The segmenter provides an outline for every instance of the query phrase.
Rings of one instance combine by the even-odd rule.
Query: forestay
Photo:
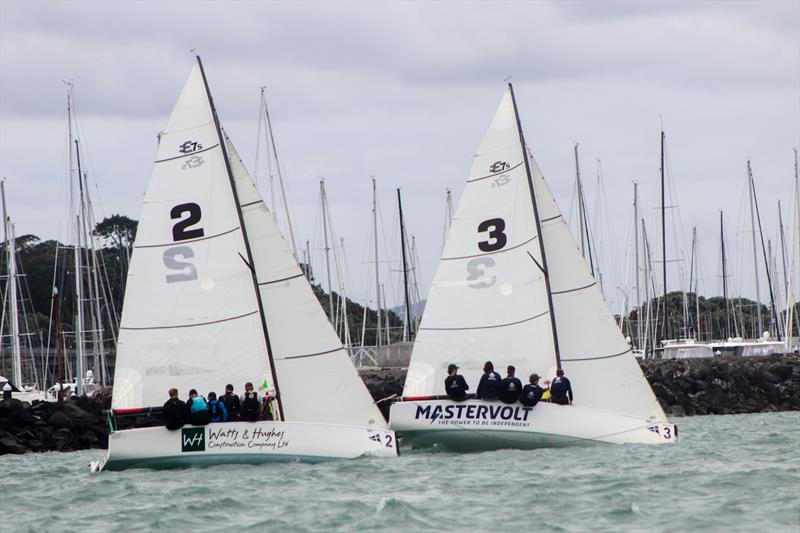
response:
[[[170,387],[177,387],[183,396],[191,386],[204,394],[212,390],[220,392],[228,382],[240,389],[246,381],[260,382],[270,374],[267,351],[252,275],[245,261],[246,249],[231,186],[200,67],[195,64],[159,141],[155,166],[145,195],[128,276],[116,361],[113,409],[123,409],[162,405]]]
[[[291,251],[233,145],[226,136],[229,157],[258,281],[286,421],[313,422],[380,427],[387,427],[384,418],[377,408],[330,323]]]
[[[545,282],[537,263],[541,264],[537,234],[530,193],[511,94],[506,91],[474,158],[467,182],[449,231],[446,244],[433,282],[420,328],[415,343],[404,390],[404,396],[420,396],[444,393],[444,380],[448,363],[456,362],[475,391],[485,360],[492,360],[498,367],[513,363],[522,374],[537,371],[545,375],[556,370]]]

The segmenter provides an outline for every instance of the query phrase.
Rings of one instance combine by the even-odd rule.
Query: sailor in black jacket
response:
[[[458,374],[459,367],[455,364],[450,364],[448,367],[448,376],[445,380],[445,389],[448,396],[455,401],[461,401],[465,399],[466,391],[470,389],[464,377]]]
[[[484,373],[481,378],[476,392],[476,396],[478,399],[491,400],[496,400],[499,394],[502,378],[498,373],[494,371],[493,363],[491,361],[487,361],[484,366]]]

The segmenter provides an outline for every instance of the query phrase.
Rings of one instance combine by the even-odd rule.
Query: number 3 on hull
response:
[[[417,446],[441,445],[460,451],[505,448],[531,448],[593,443],[669,443],[677,441],[677,428],[668,421],[603,298],[524,139],[513,90],[509,85],[478,149],[447,238],[416,339],[401,400],[391,406],[390,424],[406,444]],[[485,360],[492,360],[497,366],[514,365],[521,379],[534,372],[552,378],[560,367],[572,381],[576,402],[571,407],[541,402],[532,408],[477,400],[453,402],[445,397],[444,381],[449,363],[456,363],[472,388],[478,384]]]

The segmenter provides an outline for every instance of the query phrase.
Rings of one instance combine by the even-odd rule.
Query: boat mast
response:
[[[752,198],[752,205],[755,206],[755,210],[761,244],[762,252],[764,259],[770,297],[771,310],[773,319],[777,321],[777,316],[772,281],[772,276],[770,270],[769,260],[765,244],[760,217],[760,211],[758,205],[756,192],[749,159],[748,158],[747,165],[748,173]],[[760,299],[758,303],[759,315],[759,327],[762,326],[760,315]],[[781,341],[781,336],[780,331],[776,328],[777,339]],[[772,320],[770,326],[773,326]],[[754,243],[755,241],[755,233],[754,235]]]
[[[752,337],[756,338],[760,337],[763,326],[762,325],[760,289],[758,270],[758,257],[756,241],[755,212],[754,206],[753,191],[752,176],[750,164],[750,160],[748,158],[746,163],[750,213],[751,227],[752,245],[754,265],[754,272],[756,295],[757,329]]]
[[[322,206],[323,229],[324,239],[324,247],[326,263],[326,268],[329,298],[329,320],[333,323],[334,319],[333,300],[333,294],[331,278],[330,257],[330,248],[328,238],[328,224],[327,201],[324,182],[324,178],[320,178],[320,195]]]
[[[442,252],[446,243],[447,236],[449,232],[454,212],[452,201],[452,196],[450,188],[446,188],[446,197],[445,216],[443,233],[442,240]]]
[[[661,133],[660,158],[661,197],[662,255],[662,277],[663,289],[662,306],[663,310],[662,315],[662,341],[667,339],[669,335],[669,326],[667,318],[667,270],[666,247],[666,224],[665,215],[666,211],[665,192],[665,134],[662,128]]]
[[[633,181],[634,191],[634,198],[633,202],[634,212],[634,229],[635,251],[635,281],[636,297],[637,319],[637,347],[641,349],[642,337],[642,321],[641,310],[642,304],[641,300],[640,283],[639,250],[638,208],[638,183]]]
[[[585,243],[584,238],[584,222],[582,186],[580,176],[580,172],[578,151],[579,143],[574,143],[574,154],[576,174],[576,185],[578,209],[579,229],[581,248],[581,252],[584,259],[586,259]]]
[[[372,183],[373,201],[372,211],[373,217],[374,250],[375,266],[376,296],[376,331],[377,335],[376,346],[380,347],[382,344],[382,328],[381,321],[382,307],[379,260],[377,209],[377,202],[376,181],[374,176],[371,176]],[[388,336],[387,338],[387,344],[389,344]]]
[[[255,267],[249,240],[229,158],[227,148],[211,93],[208,84],[201,58],[196,56],[213,119],[219,144],[222,149],[222,153],[240,226],[245,247],[247,265],[250,270],[264,336],[271,375],[275,389],[279,411],[277,419],[285,421],[285,417],[270,339]]]
[[[23,377],[22,373],[18,307],[16,262],[16,245],[14,231],[14,226],[11,222],[7,211],[5,191],[5,178],[0,183],[0,192],[2,196],[2,208],[4,225],[4,239],[7,251],[7,282],[10,305],[10,311],[9,332],[11,341],[12,365],[12,376],[14,383],[18,388],[22,387]]]
[[[700,328],[699,297],[697,286],[698,285],[696,268],[697,254],[697,230],[696,226],[693,226],[692,231],[692,245],[690,263],[690,270],[689,291],[692,292],[692,288],[694,288],[696,314],[696,326],[694,334],[694,338],[698,340],[701,338],[699,334]],[[687,316],[687,326],[690,321]]]
[[[561,369],[561,360],[557,329],[552,293],[542,232],[532,173],[530,165],[530,160],[525,141],[512,84],[510,82],[508,86],[512,100],[516,121],[521,151],[525,166],[530,193],[536,227],[541,258],[541,269],[543,273],[545,281],[553,340],[557,369]]]
[[[275,162],[282,202],[286,217],[290,238],[290,242],[295,260],[298,256],[295,241],[294,231],[283,177],[275,141],[273,129],[267,103],[265,92],[265,87],[261,86],[261,96],[270,142],[272,152]],[[274,215],[277,222],[277,212]]]
[[[80,210],[76,217],[76,239],[74,259],[75,263],[75,275],[77,314],[76,323],[76,347],[77,351],[76,376],[76,395],[81,396],[83,392],[83,382],[85,371],[84,333],[83,314],[83,293],[82,272],[83,268],[82,261],[83,235],[82,226],[83,222],[82,203],[82,182],[81,177],[82,169],[81,165],[78,139],[74,140],[77,168],[78,192],[79,196],[78,205]]]
[[[786,253],[785,234],[782,219],[782,212],[781,201],[779,198],[778,203],[779,231],[781,254],[781,263],[783,268],[784,280],[783,286],[784,298],[784,303],[787,308],[786,312],[788,315],[788,306],[792,305],[791,298],[789,291],[789,272],[786,257]],[[781,321],[783,332],[785,337],[791,337],[791,332],[786,327],[786,322]]]
[[[730,338],[730,316],[728,298],[727,287],[726,255],[724,237],[724,232],[723,211],[720,209],[720,232],[721,252],[723,287],[723,302],[725,310],[725,325],[723,341]]]
[[[413,325],[411,321],[411,312],[409,292],[409,287],[408,274],[409,274],[406,250],[406,235],[402,207],[401,192],[400,188],[397,188],[398,209],[399,215],[400,228],[401,250],[404,288],[405,306],[405,314],[404,341],[409,341],[413,339]]]

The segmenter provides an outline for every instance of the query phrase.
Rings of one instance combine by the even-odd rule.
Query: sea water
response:
[[[524,451],[509,450],[467,454],[407,450],[397,459],[366,458],[320,464],[271,464],[256,466],[223,466],[165,471],[135,470],[89,474],[88,462],[103,456],[102,450],[0,457],[0,532],[77,531],[391,531],[684,531],[800,531],[800,412],[768,414],[676,418],[681,440],[676,446],[618,445]]]

